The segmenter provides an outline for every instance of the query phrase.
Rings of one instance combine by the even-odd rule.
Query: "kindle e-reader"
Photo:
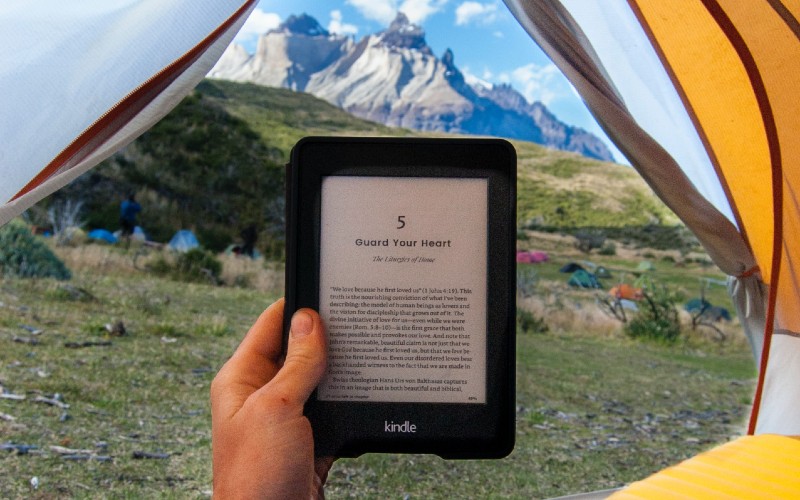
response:
[[[293,311],[306,306],[318,310],[326,327],[329,345],[327,374],[306,404],[305,412],[313,427],[316,456],[356,456],[368,452],[433,453],[445,458],[500,458],[510,453],[514,444],[515,360],[515,318],[516,154],[509,142],[497,139],[437,139],[308,137],[294,146],[287,172],[286,291],[285,334]]]

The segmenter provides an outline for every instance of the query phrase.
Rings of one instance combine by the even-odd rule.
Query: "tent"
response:
[[[549,257],[547,253],[540,251],[518,251],[516,255],[516,262],[521,263],[540,263],[548,261]]]
[[[612,273],[605,267],[603,266],[599,266],[595,269],[594,274],[599,278],[609,279],[613,277]]]
[[[720,306],[713,306],[703,313],[703,316],[711,320],[716,322],[723,321],[731,321],[732,319],[730,313],[727,309]]]
[[[631,301],[640,300],[643,298],[643,292],[642,288],[634,287],[628,284],[623,283],[613,287],[609,290],[609,294],[614,297],[618,299],[633,300]]]
[[[579,264],[572,262],[570,262],[560,268],[559,271],[563,273],[573,273],[579,270],[584,270],[584,268]]]
[[[582,269],[579,269],[572,273],[568,281],[568,285],[579,288],[601,289],[602,287],[595,276],[587,271]]]
[[[597,3],[568,0],[504,0],[514,15],[575,87],[607,133],[656,193],[694,233],[718,267],[729,275],[729,290],[760,367],[748,433],[800,434],[800,384],[792,383],[800,378],[800,310],[796,307],[800,284],[800,234],[800,207],[796,195],[800,187],[800,136],[800,101],[795,97],[800,84],[800,4],[781,1],[706,0],[681,3],[680,8],[660,0],[609,0]]]
[[[140,0],[135,2],[119,0],[84,2],[78,7],[56,0],[45,0],[33,3],[22,0],[6,0],[0,8],[0,90],[0,105],[4,119],[0,121],[0,200],[0,226],[38,201],[67,184],[137,137],[169,112],[207,74],[258,2],[254,0]]]
[[[88,238],[98,240],[104,241],[108,243],[113,244],[117,242],[118,238],[114,234],[107,230],[103,229],[94,229],[87,234]]]
[[[697,313],[703,310],[708,309],[712,307],[711,303],[703,299],[699,298],[695,298],[688,301],[684,306],[684,310],[690,313]]]
[[[168,243],[168,248],[175,251],[182,252],[186,252],[194,248],[198,248],[200,246],[196,237],[192,231],[188,230],[178,230]]]
[[[147,236],[142,227],[138,226],[135,226],[133,232],[131,236],[134,240],[143,242],[148,240]]]

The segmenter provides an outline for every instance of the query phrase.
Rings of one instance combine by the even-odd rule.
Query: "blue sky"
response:
[[[262,0],[235,40],[252,52],[258,35],[274,28],[292,14],[306,13],[316,18],[322,26],[332,32],[352,36],[358,39],[386,28],[398,11],[404,12],[413,23],[420,25],[425,29],[427,42],[439,58],[448,47],[454,52],[456,65],[465,73],[491,83],[509,83],[530,101],[540,100],[562,121],[588,130],[602,138],[612,150],[618,162],[625,160],[605,136],[572,87],[548,58],[529,37],[500,0],[298,0],[290,2],[275,0]]]

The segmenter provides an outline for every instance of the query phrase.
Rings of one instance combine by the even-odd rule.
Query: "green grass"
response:
[[[559,336],[518,336],[517,379],[517,446],[507,459],[496,461],[446,461],[432,456],[368,455],[355,460],[341,461],[334,466],[327,489],[331,497],[444,498],[541,498],[622,486],[742,433],[746,409],[740,400],[750,394],[754,366],[747,352],[717,354],[654,346],[622,340],[603,340],[575,335]]]
[[[0,452],[0,498],[31,496],[30,479],[38,476],[40,497],[111,498],[203,498],[211,489],[209,386],[216,371],[232,352],[252,322],[275,295],[248,289],[179,283],[138,273],[101,275],[78,272],[69,284],[89,292],[93,298],[69,294],[57,280],[0,280],[0,381],[5,391],[26,396],[24,401],[0,399],[0,412],[14,417],[13,421],[0,419],[0,441],[37,446],[27,454]],[[327,489],[329,498],[503,498],[538,498],[623,485],[742,433],[754,376],[753,363],[744,343],[683,342],[671,348],[626,340],[622,335],[599,337],[579,332],[518,335],[517,376],[517,449],[506,459],[494,461],[445,461],[429,455],[373,455],[338,461],[332,469]],[[51,450],[50,445],[95,450],[97,455],[111,457],[109,462],[65,460]],[[38,396],[52,397],[57,392],[70,407],[66,410],[33,401]],[[129,334],[122,337],[108,337],[104,324],[123,321]],[[34,338],[21,324],[41,329],[37,345],[15,342],[14,337]],[[70,349],[64,343],[109,340],[112,345]],[[167,459],[135,459],[134,452],[167,453]]]

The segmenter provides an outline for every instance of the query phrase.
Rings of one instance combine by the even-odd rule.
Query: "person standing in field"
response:
[[[135,200],[135,196],[132,192],[121,204],[120,209],[120,224],[123,238],[125,239],[128,244],[137,224],[136,218],[138,214],[142,209],[141,205]]]

